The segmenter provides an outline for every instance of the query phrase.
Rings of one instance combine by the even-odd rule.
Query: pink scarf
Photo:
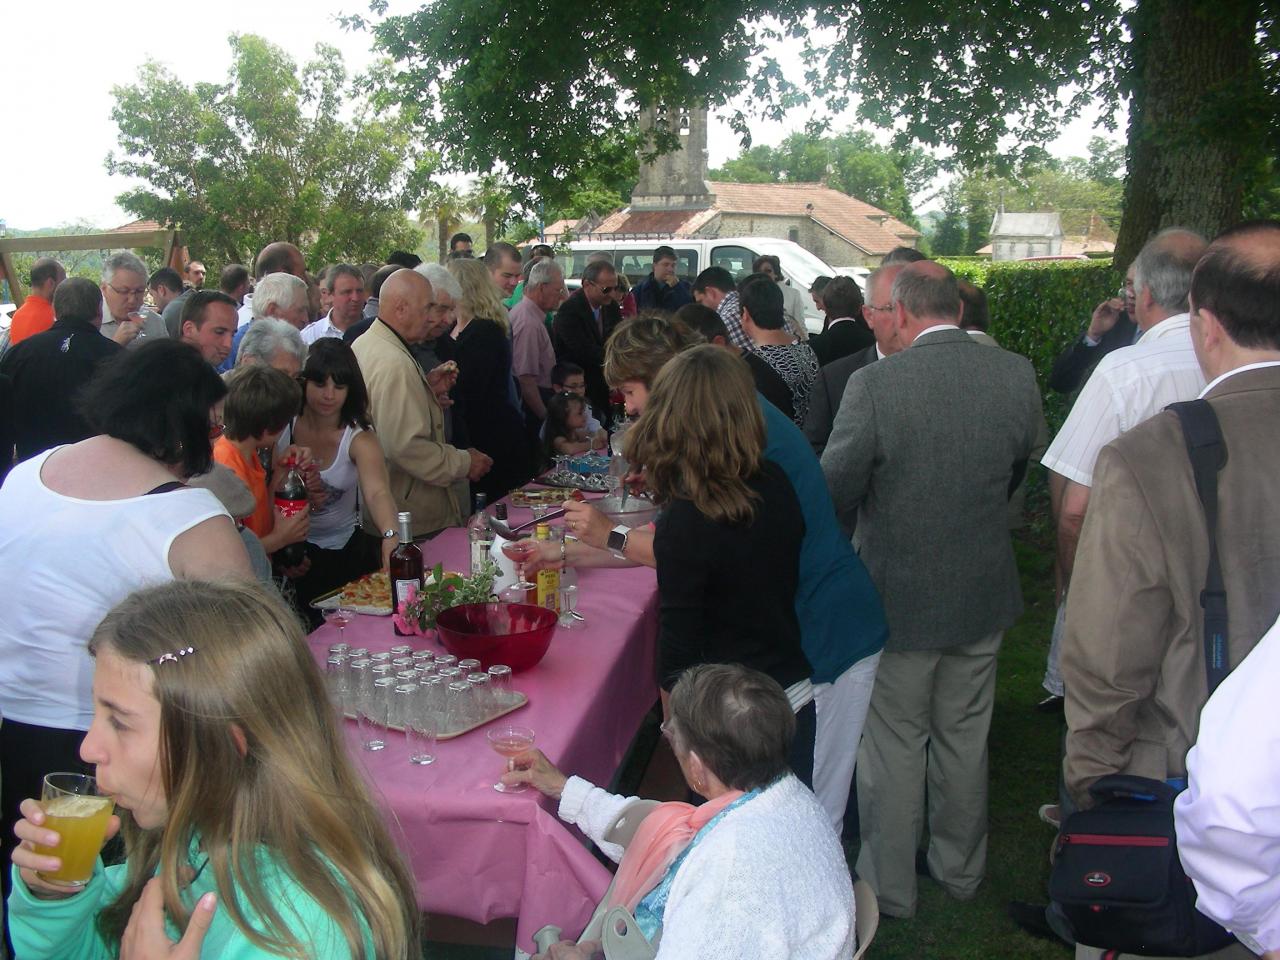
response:
[[[697,807],[683,802],[662,803],[651,811],[640,824],[620,863],[606,909],[621,905],[633,912],[638,904],[660,881],[669,867],[700,830],[723,809],[744,794],[739,790],[731,790]]]

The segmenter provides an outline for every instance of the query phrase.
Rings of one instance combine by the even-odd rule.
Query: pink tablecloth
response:
[[[415,876],[421,909],[485,923],[499,917],[518,917],[517,944],[533,953],[532,933],[548,922],[562,926],[567,934],[582,929],[608,884],[609,874],[585,847],[578,833],[556,819],[555,804],[535,792],[507,796],[491,789],[504,761],[487,747],[483,728],[439,745],[439,759],[427,768],[410,765],[404,741],[394,733],[384,751],[361,751],[354,723],[348,722],[348,743],[382,805],[394,815],[398,839]],[[588,620],[571,630],[559,628],[541,664],[515,676],[513,686],[529,696],[529,704],[510,717],[535,729],[538,745],[561,770],[607,786],[646,712],[658,698],[655,674],[657,619],[656,581],[652,570],[642,569],[580,569],[578,609]],[[444,651],[434,640],[396,638],[389,618],[359,617],[346,630],[346,642],[378,651],[402,642]],[[428,565],[442,561],[446,569],[465,569],[467,558],[465,531],[456,528],[423,545]],[[309,637],[318,659],[338,637],[336,628],[326,624]]]

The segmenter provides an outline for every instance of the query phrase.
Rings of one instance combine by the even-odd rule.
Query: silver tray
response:
[[[437,740],[448,740],[456,738],[486,725],[523,707],[528,704],[528,696],[516,690],[513,694],[514,700],[510,705],[496,709],[475,723],[460,729],[447,729],[439,731],[437,735]],[[404,728],[401,724],[388,725],[386,729],[404,733]],[[346,713],[345,718],[352,721],[357,719],[354,714]]]

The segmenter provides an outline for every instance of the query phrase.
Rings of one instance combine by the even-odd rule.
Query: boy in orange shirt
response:
[[[244,525],[259,537],[268,556],[287,545],[305,540],[309,527],[309,509],[288,517],[274,510],[267,486],[267,475],[257,452],[264,447],[274,453],[276,441],[301,405],[301,390],[297,383],[285,374],[263,364],[252,364],[235,368],[226,378],[228,390],[223,409],[225,432],[213,446],[214,459],[231,469],[249,488],[256,500],[253,513],[243,519]],[[275,468],[272,473],[280,480],[284,472]],[[294,447],[285,454],[298,452]]]

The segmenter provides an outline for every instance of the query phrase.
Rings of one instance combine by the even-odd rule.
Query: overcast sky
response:
[[[126,180],[108,175],[103,160],[116,146],[117,129],[111,119],[111,86],[136,82],[138,67],[149,57],[162,61],[188,84],[198,81],[223,82],[231,61],[226,36],[232,31],[261,34],[302,62],[309,58],[317,41],[333,44],[343,52],[349,73],[357,73],[371,61],[369,35],[344,32],[333,19],[337,13],[367,10],[365,0],[226,0],[188,17],[182,5],[143,0],[126,5],[56,3],[57,11],[36,3],[10,3],[5,11],[7,44],[2,70],[16,122],[9,126],[8,144],[0,149],[0,217],[10,228],[33,229],[84,220],[100,228],[112,228],[133,219],[117,207],[113,199],[129,185]],[[710,165],[716,167],[739,152],[738,142],[728,126],[713,117],[709,137]],[[1062,156],[1083,155],[1092,130],[1092,116],[1071,124],[1050,150]],[[755,142],[775,144],[792,131],[802,129],[806,117],[798,116],[786,124],[754,123]],[[418,3],[392,0],[392,13],[415,8]]]

